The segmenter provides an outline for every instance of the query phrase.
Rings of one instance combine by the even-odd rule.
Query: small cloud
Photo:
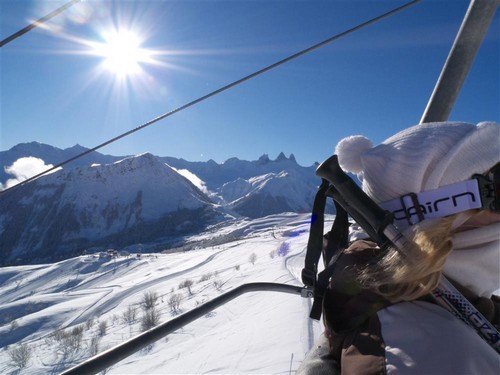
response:
[[[193,173],[186,169],[177,169],[173,168],[175,171],[190,181],[194,185],[204,193],[207,194],[208,192],[205,182]]]
[[[4,168],[5,172],[13,176],[13,178],[9,179],[4,183],[0,185],[1,190],[6,189],[24,181],[29,178],[45,171],[51,168],[53,168],[53,164],[46,164],[42,159],[34,157],[23,157],[18,159],[11,165]],[[59,168],[50,172],[52,173],[60,169]]]

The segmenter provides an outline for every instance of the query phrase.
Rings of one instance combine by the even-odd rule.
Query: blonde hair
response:
[[[437,286],[446,259],[452,248],[452,232],[454,228],[454,223],[459,215],[453,215],[445,218],[425,221],[412,227],[409,233],[405,233],[408,239],[408,245],[403,249],[389,248],[376,262],[360,269],[358,279],[364,287],[373,290],[390,301],[394,302],[414,300],[427,294]]]

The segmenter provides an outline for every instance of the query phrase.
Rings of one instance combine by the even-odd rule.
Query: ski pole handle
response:
[[[387,226],[393,223],[393,214],[379,207],[341,168],[339,164],[337,155],[333,155],[321,164],[319,166],[316,171],[316,175],[328,181],[334,187],[333,192],[334,198],[351,216],[356,221],[370,234],[375,234],[377,238],[372,238],[380,244],[386,242],[387,238],[384,231]],[[369,228],[365,228],[366,224]]]

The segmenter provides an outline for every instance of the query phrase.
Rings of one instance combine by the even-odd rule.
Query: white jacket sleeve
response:
[[[473,329],[441,307],[430,303],[418,301],[399,303],[381,310],[378,314],[381,325],[381,329],[386,351],[385,355],[387,374],[427,374],[452,374],[457,375],[466,374],[495,375],[500,374],[500,355],[483,340]]]

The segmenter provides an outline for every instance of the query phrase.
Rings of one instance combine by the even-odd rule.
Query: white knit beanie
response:
[[[500,161],[500,127],[498,123],[490,122],[482,122],[477,125],[455,122],[421,124],[411,127],[396,134],[374,148],[371,141],[363,136],[353,136],[345,138],[338,143],[335,152],[338,156],[340,166],[345,170],[356,174],[362,182],[363,190],[378,203],[390,200],[412,192],[417,193],[434,189],[442,186],[469,179],[476,173],[483,174]]]

